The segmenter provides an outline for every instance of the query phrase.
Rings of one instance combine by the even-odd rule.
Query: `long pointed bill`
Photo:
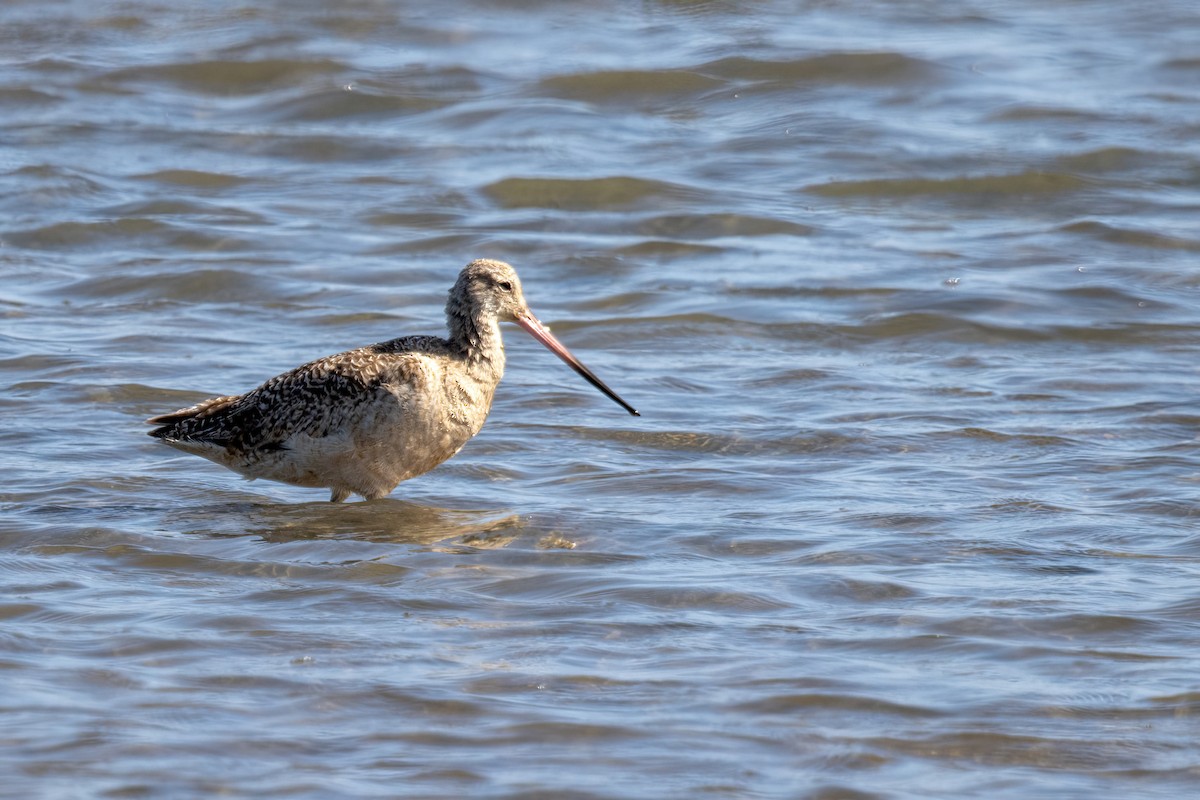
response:
[[[537,340],[583,377],[595,387],[634,416],[640,416],[639,412],[620,397],[577,359],[573,356],[565,346],[555,338],[545,326],[531,314],[517,314],[516,322]]]

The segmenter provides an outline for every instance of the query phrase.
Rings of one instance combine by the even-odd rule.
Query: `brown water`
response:
[[[1181,798],[1200,788],[1200,456],[1196,391],[1200,333],[1200,15],[1190,2],[715,3],[171,3],[24,0],[0,8],[0,445],[5,482],[0,491],[0,794],[15,797],[342,797]],[[323,492],[250,482],[147,439],[142,419],[212,394],[234,392],[318,356],[408,333],[441,331],[444,296],[460,266],[475,256],[513,261],[536,313],[644,416],[630,418],[515,328],[508,335],[510,365],[487,427],[457,458],[379,502],[329,506]]]

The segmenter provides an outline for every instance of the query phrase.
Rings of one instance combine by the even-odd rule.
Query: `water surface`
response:
[[[1199,785],[1196,659],[1200,636],[1196,366],[1200,352],[1200,26],[1192,4],[654,2],[484,4],[232,2],[193,5],[9,2],[0,13],[0,449],[0,652],[4,790],[20,797],[443,797],[1180,798]],[[508,331],[509,367],[486,429],[458,457],[379,502],[330,506],[321,491],[250,482],[147,439],[142,419],[216,394],[238,392],[317,356],[409,333],[441,331],[445,294],[462,264],[478,256],[514,262],[535,312],[644,417],[629,418],[517,329]]]

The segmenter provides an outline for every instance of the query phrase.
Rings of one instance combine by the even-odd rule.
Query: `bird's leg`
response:
[[[351,492],[345,489],[338,489],[336,488],[331,491],[330,503],[340,503],[347,499]]]

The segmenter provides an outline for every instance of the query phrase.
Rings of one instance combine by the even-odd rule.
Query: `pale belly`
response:
[[[370,498],[385,496],[401,482],[430,471],[457,453],[478,430],[480,426],[468,426],[443,418],[425,418],[431,415],[402,414],[398,407],[367,415],[333,434],[316,438],[303,434],[293,435],[283,442],[284,449],[260,454],[256,464],[247,464],[246,476],[310,487],[323,487],[351,492]]]

